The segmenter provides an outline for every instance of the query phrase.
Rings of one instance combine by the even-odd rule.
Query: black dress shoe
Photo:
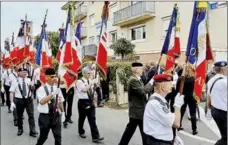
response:
[[[32,137],[36,137],[38,133],[35,131],[33,131],[28,134]]]
[[[92,142],[97,143],[101,143],[102,140],[104,140],[104,137],[100,137],[97,139],[93,139]]]
[[[83,134],[78,135],[82,138],[86,138],[86,136],[87,135]]]
[[[19,129],[17,135],[19,136],[23,134],[23,130],[21,129]]]
[[[70,119],[67,121],[72,124],[74,122]]]
[[[193,135],[199,134],[198,133],[198,131],[196,129],[194,132],[193,130]]]
[[[179,127],[178,130],[178,131],[183,130],[185,129],[183,127]]]

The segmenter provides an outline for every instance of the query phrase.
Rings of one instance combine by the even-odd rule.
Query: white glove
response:
[[[62,112],[61,117],[61,121],[64,122],[65,120],[65,112]]]
[[[16,104],[15,106],[14,102],[12,102],[10,108],[11,111],[15,110],[13,109],[16,108]]]
[[[61,89],[60,91],[60,88],[57,88],[53,93],[52,91],[51,96],[54,96],[60,93]]]
[[[1,92],[4,93],[5,91],[4,87],[2,85],[1,90]]]
[[[207,109],[206,119],[207,118],[209,120],[213,119],[212,118],[211,111],[211,109]]]
[[[152,86],[154,82],[154,78],[151,78],[151,80],[149,82]]]
[[[178,93],[175,98],[175,101],[174,106],[180,108],[181,108],[181,107],[184,103],[184,95],[180,95],[180,93]]]

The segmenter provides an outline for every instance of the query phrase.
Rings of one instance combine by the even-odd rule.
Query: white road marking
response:
[[[199,105],[200,116],[200,120],[213,132],[220,138],[221,138],[221,136],[219,132],[219,130],[214,120],[213,119],[209,120],[205,117],[205,113],[203,108],[200,106]]]
[[[178,131],[178,133],[180,133],[189,137],[199,140],[203,141],[214,144],[216,143],[216,141],[209,139],[198,136],[190,134],[190,133],[183,131]]]

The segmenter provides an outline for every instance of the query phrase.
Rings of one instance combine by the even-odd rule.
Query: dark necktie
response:
[[[51,86],[51,94],[53,91],[53,86]]]
[[[25,97],[27,95],[26,86],[25,80],[24,77],[22,83],[23,95]]]
[[[87,93],[89,98],[90,100],[92,96],[92,89],[90,88]],[[89,80],[87,80],[88,84],[89,86]]]

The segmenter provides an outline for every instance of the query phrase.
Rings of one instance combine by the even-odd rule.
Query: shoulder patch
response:
[[[169,109],[166,107],[164,107],[162,108],[165,113],[168,114],[169,113]]]

